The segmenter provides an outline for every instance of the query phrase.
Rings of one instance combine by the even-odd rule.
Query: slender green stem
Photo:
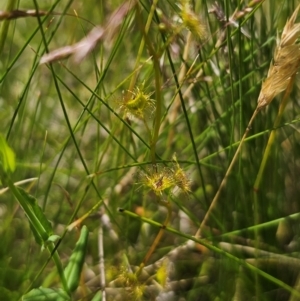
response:
[[[62,282],[63,287],[65,291],[69,294],[70,294],[69,287],[68,287],[64,272],[63,266],[57,251],[55,247],[51,244],[48,246],[47,247],[48,249],[51,254],[53,254],[52,258],[55,263],[58,273]]]
[[[152,4],[148,17],[144,30],[144,34],[145,36],[148,34],[153,17],[156,7],[158,0],[154,0]],[[138,51],[136,60],[134,70],[138,70],[138,66],[139,66],[142,55],[144,50],[145,42],[145,37],[143,37],[140,44]],[[129,91],[131,91],[133,90],[136,83],[137,78],[138,74],[139,73],[135,72],[132,77],[131,80],[129,87]],[[139,8],[137,5],[137,12],[140,13]]]
[[[200,239],[190,235],[186,234],[168,226],[165,227],[164,225],[154,221],[140,216],[132,212],[123,209],[119,209],[119,213],[120,212],[134,218],[158,227],[163,228],[167,231],[174,234],[200,244],[204,246],[210,250],[218,254],[222,255],[235,262],[245,267],[252,272],[257,273],[264,278],[290,292],[296,296],[300,297],[300,292],[299,292],[282,281],[261,270],[255,266],[247,262],[243,259],[241,259],[215,246],[205,239]]]
[[[258,191],[263,178],[263,174],[269,157],[270,157],[270,153],[275,140],[276,130],[272,130],[264,153],[263,157],[254,185],[253,189],[254,193],[253,205],[254,219],[254,225],[257,225],[259,222],[259,212]],[[293,84],[293,77],[290,81],[289,85],[284,95],[283,100],[280,105],[278,114],[274,123],[274,128],[278,127],[280,123],[284,109],[286,106]],[[255,238],[255,258],[259,258],[259,233],[257,227],[254,234]],[[255,277],[256,287],[257,293],[256,291],[256,296],[260,296],[261,291],[259,283],[258,275],[256,272]]]
[[[161,77],[160,73],[159,62],[157,57],[155,53],[153,60],[153,64],[155,75],[156,105],[155,116],[153,133],[152,138],[150,144],[150,156],[153,163],[155,163],[156,159],[156,144],[158,139],[160,126],[161,124],[162,107],[161,90]]]
[[[215,195],[208,210],[205,215],[204,219],[203,219],[199,228],[196,234],[194,235],[197,237],[201,237],[202,233],[209,218],[214,208],[216,207],[218,199],[219,199],[221,192],[227,183],[228,177],[232,170],[237,158],[245,139],[247,136],[249,131],[250,131],[252,123],[256,116],[259,111],[260,110],[256,109],[253,114],[250,120],[243,136],[236,151],[234,155],[223,179],[220,185],[218,190]]]
[[[271,149],[274,143],[276,134],[276,130],[274,129],[278,128],[282,118],[283,112],[287,104],[292,89],[295,76],[293,76],[290,80],[288,88],[286,90],[279,108],[278,114],[274,123],[273,129],[271,132],[260,166],[258,173],[255,180],[253,188],[254,192],[254,223],[257,224],[259,223],[259,219],[258,212],[259,212],[258,205],[258,191],[262,181],[264,172],[268,159],[270,156]]]
[[[2,54],[2,53],[6,39],[10,24],[11,24],[11,21],[9,20],[5,20],[1,22],[3,23],[2,24],[0,34],[0,54]],[[16,2],[16,0],[9,0],[8,2],[7,0],[6,11],[8,11],[8,12],[13,10]]]
[[[170,202],[168,200],[167,202],[163,201],[158,197],[158,203],[163,206],[167,208],[167,216],[155,239],[150,248],[145,256],[136,273],[137,276],[139,276],[141,272],[144,267],[155,250],[161,239],[165,229],[170,221],[171,216],[172,212],[172,207]]]

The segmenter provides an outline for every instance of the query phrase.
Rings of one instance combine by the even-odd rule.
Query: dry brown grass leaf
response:
[[[282,32],[281,39],[276,47],[273,61],[269,69],[267,79],[263,82],[262,86],[258,100],[257,109],[260,109],[268,105],[273,100],[275,96],[287,89],[289,83],[291,78],[296,74],[299,68],[300,64],[300,45],[296,43],[296,42],[300,35],[300,23],[295,23],[300,7],[299,4],[291,17],[287,22]]]
[[[112,14],[106,23],[103,27],[98,26],[91,30],[89,34],[84,38],[77,43],[73,45],[69,45],[55,50],[48,53],[42,56],[40,63],[41,64],[47,63],[63,59],[71,55],[74,55],[74,59],[77,63],[81,61],[88,53],[92,51],[99,42],[104,39],[110,40],[113,36],[118,30],[128,12],[133,8],[136,3],[136,0],[130,0],[125,2],[115,11]]]
[[[48,12],[44,11],[28,10],[14,10],[10,11],[0,11],[0,21],[7,20],[18,19],[16,18],[31,17],[43,16],[47,15]]]

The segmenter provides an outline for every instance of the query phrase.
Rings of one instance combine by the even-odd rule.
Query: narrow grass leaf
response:
[[[64,290],[60,289],[55,289],[47,288],[39,287],[41,288],[34,289],[22,297],[22,301],[67,301],[71,300],[67,293]]]
[[[102,295],[102,291],[98,291],[95,295],[91,301],[102,301],[103,300]]]
[[[36,241],[39,245],[43,245],[47,240],[49,236],[53,233],[51,224],[47,219],[41,209],[38,205],[36,199],[21,188],[15,186],[9,176],[9,173],[15,171],[15,155],[13,151],[7,144],[4,138],[0,134],[0,157],[2,168],[1,173],[2,181],[6,182],[12,193],[16,198],[23,209],[30,223],[30,226],[34,235]]]
[[[86,250],[88,238],[88,230],[86,226],[82,226],[80,237],[71,256],[68,264],[64,271],[68,286],[71,292],[73,292],[78,286],[80,280],[80,276],[82,269],[84,261]]]
[[[8,145],[6,141],[3,137],[4,136],[0,135],[0,158],[3,170],[5,173],[9,172],[13,172],[15,169],[15,155],[13,151]]]
[[[27,206],[25,208],[22,206],[28,218],[30,223],[30,227],[34,235],[36,241],[39,245],[43,245],[53,233],[52,227],[49,221],[44,214],[42,210],[37,203],[37,200],[31,195],[21,188],[16,188],[21,196],[26,203]],[[19,197],[15,195],[17,198]]]

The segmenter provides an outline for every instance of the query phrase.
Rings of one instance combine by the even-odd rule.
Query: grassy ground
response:
[[[72,295],[72,300],[256,300],[300,300],[299,279],[299,195],[300,149],[298,124],[299,110],[299,76],[295,76],[290,94],[279,93],[272,103],[260,110],[249,128],[248,123],[257,106],[257,100],[272,61],[277,38],[298,4],[297,0],[233,1],[193,1],[189,7],[185,1],[158,1],[156,9],[146,0],[130,5],[123,11],[117,10],[124,1],[9,1],[0,4],[2,10],[0,41],[0,132],[15,153],[17,166],[10,178],[15,182],[29,180],[21,186],[37,199],[55,234],[64,237],[57,248],[60,264],[66,265],[74,249],[82,224],[89,229],[89,239],[79,287]],[[18,300],[34,287],[61,288],[63,283],[55,264],[36,242],[26,216],[10,191],[0,191],[0,294],[3,300]],[[78,61],[82,48],[69,47],[67,58],[61,50],[56,57],[42,55],[82,41],[90,47],[89,40],[83,40],[96,25],[100,26],[97,44]],[[245,130],[247,137],[224,184],[220,186]],[[9,16],[3,13],[15,9],[40,11],[40,15],[18,17],[16,12]],[[76,228],[66,232],[66,226],[81,219]],[[41,11],[53,12],[43,17]],[[273,143],[268,139],[275,134]],[[286,107],[279,106],[286,100]]]

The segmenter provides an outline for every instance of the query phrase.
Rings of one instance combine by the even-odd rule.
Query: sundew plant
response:
[[[232,300],[237,301],[300,300],[300,226],[300,138],[299,131],[300,5],[298,0],[235,0],[165,1],[129,0],[125,1],[33,0],[7,0],[0,3],[0,254],[0,300],[99,300],[215,301]]]

